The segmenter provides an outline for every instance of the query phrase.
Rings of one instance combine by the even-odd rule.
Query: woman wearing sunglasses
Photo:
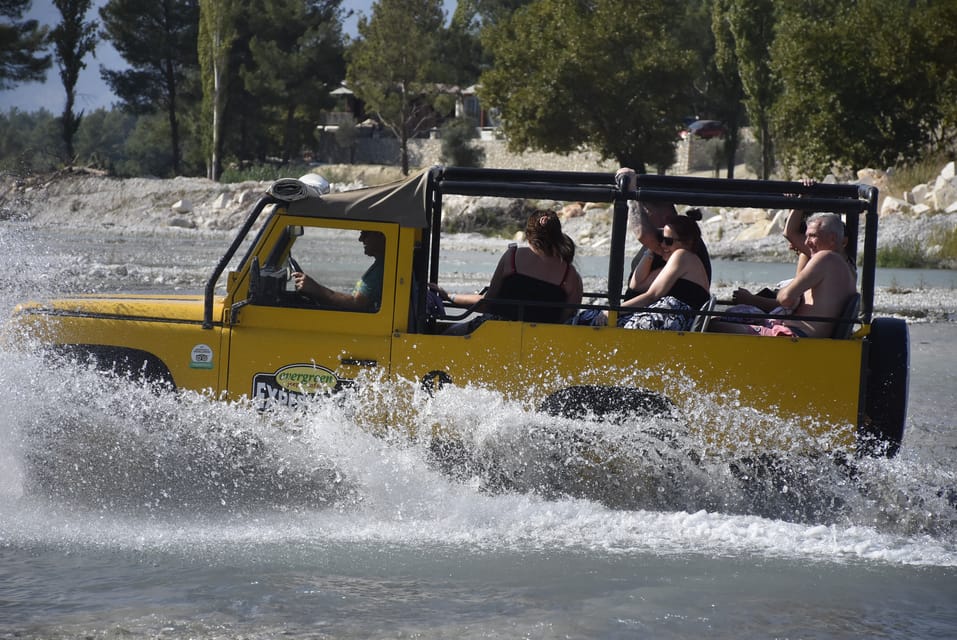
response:
[[[687,216],[672,217],[660,232],[660,250],[664,265],[644,292],[624,301],[619,316],[618,326],[631,329],[689,330],[694,320],[694,314],[710,297],[710,279],[704,264],[697,254],[701,241],[701,229],[694,218]],[[604,325],[608,320],[608,311],[603,311],[595,320],[595,324]],[[650,309],[642,312],[629,313],[630,308]]]

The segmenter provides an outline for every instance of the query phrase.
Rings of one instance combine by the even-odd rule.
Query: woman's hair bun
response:
[[[702,221],[703,217],[702,211],[698,208],[688,208],[684,213],[685,216],[695,221]]]

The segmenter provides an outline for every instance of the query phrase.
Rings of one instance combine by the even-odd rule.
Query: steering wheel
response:
[[[290,253],[287,259],[289,272],[288,275],[288,279],[291,280],[291,274],[297,272],[304,273],[301,266]],[[297,291],[295,291],[296,296],[303,301],[316,308],[321,308],[322,305],[315,299],[309,296],[303,294]]]

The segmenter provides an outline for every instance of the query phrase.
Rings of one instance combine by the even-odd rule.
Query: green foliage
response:
[[[482,73],[480,95],[486,106],[499,109],[511,151],[534,150],[563,153],[585,146],[638,170],[650,165],[665,169],[674,162],[678,126],[689,108],[689,78],[693,77],[694,52],[682,45],[677,34],[683,16],[670,1],[653,0],[632,4],[623,12],[621,2],[610,0],[581,3],[574,0],[537,0],[498,22],[483,34],[483,42],[494,58],[495,66]]]
[[[133,175],[126,148],[126,144],[136,126],[137,117],[117,109],[112,110],[98,109],[85,115],[79,128],[75,140],[76,157],[79,164],[106,170],[112,174]]]
[[[938,255],[942,262],[946,263],[953,269],[957,264],[957,227],[949,230],[941,232],[939,236],[932,240],[941,247]]]
[[[921,245],[917,240],[912,240],[903,240],[898,243],[879,249],[876,258],[877,266],[883,268],[933,268],[937,263],[926,256]]]
[[[181,172],[180,105],[181,95],[189,93],[188,81],[198,82],[198,55],[197,50],[199,17],[197,0],[110,0],[100,10],[103,27],[103,37],[110,41],[131,68],[122,70],[101,69],[101,75],[130,112],[140,114],[165,113],[168,123],[169,152],[161,154],[169,160],[169,166],[157,175],[177,175]]]
[[[484,149],[472,146],[470,142],[475,136],[475,126],[469,119],[458,118],[448,121],[441,129],[442,145],[441,162],[449,166],[470,167],[480,167],[484,164],[485,154]]]
[[[61,21],[51,33],[56,59],[60,72],[60,77],[66,93],[66,102],[61,118],[62,133],[67,163],[72,163],[75,155],[73,142],[82,118],[82,113],[74,114],[75,89],[80,73],[87,66],[83,59],[88,55],[94,53],[97,41],[96,24],[84,20],[91,7],[91,0],[53,0],[62,17]]]
[[[59,163],[62,142],[57,121],[49,111],[42,109],[32,113],[25,113],[15,108],[6,113],[0,113],[0,170],[18,174],[49,171],[55,168]]]
[[[941,121],[941,104],[947,100],[954,101],[954,93],[945,91],[944,74],[952,75],[956,63],[951,42],[947,49],[927,38],[930,33],[954,33],[957,28],[957,11],[951,11],[951,24],[929,24],[930,3],[893,0],[863,0],[853,3],[835,3],[830,0],[809,0],[799,3],[783,3],[777,38],[771,51],[772,64],[784,87],[774,110],[773,119],[782,154],[788,164],[806,175],[823,175],[835,168],[887,167],[914,159],[925,153]],[[945,14],[935,13],[942,20]]]
[[[335,104],[329,92],[340,85],[345,73],[341,0],[271,0],[253,6],[249,17],[254,23],[248,46],[248,57],[242,65],[241,76],[246,90],[260,106],[258,128],[268,128],[270,140],[281,144],[278,155],[286,161],[299,156],[304,146],[313,147],[313,132],[322,110]]]
[[[43,54],[47,44],[47,28],[40,26],[37,20],[22,20],[23,14],[30,8],[31,0],[4,0],[0,5],[0,15],[7,19],[0,23],[0,90],[12,88],[21,82],[40,81],[45,80],[46,70],[51,66],[51,56]]]
[[[774,143],[771,130],[771,109],[779,93],[779,87],[770,65],[767,53],[775,37],[776,19],[775,1],[771,0],[723,0],[715,5],[714,22],[725,39],[722,64],[729,82],[733,82],[733,74],[736,67],[745,106],[755,135],[760,145],[760,158],[757,175],[764,179],[769,178],[774,166]]]
[[[710,30],[688,34],[699,43],[696,49],[699,56],[699,73],[695,80],[696,100],[701,106],[695,105],[694,114],[706,114],[725,123],[727,130],[722,151],[722,160],[728,178],[733,178],[737,152],[741,143],[740,130],[746,118],[746,110],[744,104],[744,88],[741,81],[734,41],[729,22],[726,18],[728,0],[703,1],[691,23],[710,26]]]
[[[383,124],[393,132],[400,142],[402,170],[405,175],[409,172],[408,140],[431,126],[429,116],[438,91],[435,83],[440,72],[437,66],[439,41],[438,34],[442,32],[444,17],[441,0],[380,0],[374,4],[371,18],[360,17],[358,25],[359,40],[355,42],[348,55],[347,82],[352,89],[365,100],[367,109],[376,114]]]
[[[222,136],[224,124],[223,120],[230,81],[230,54],[233,43],[238,36],[237,25],[238,3],[233,0],[199,0],[198,54],[203,97],[202,102],[203,125],[200,129],[203,149],[207,167],[207,177],[216,181],[221,171],[223,143]]]

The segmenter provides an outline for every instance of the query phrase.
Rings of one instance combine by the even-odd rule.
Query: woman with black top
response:
[[[571,317],[582,298],[583,286],[581,277],[572,263],[575,255],[575,244],[562,230],[561,223],[555,211],[543,210],[528,216],[525,232],[527,247],[510,246],[500,259],[485,294],[448,294],[439,287],[438,292],[446,300],[457,306],[479,305],[475,309],[485,313],[482,317],[463,326],[455,325],[447,333],[465,333],[475,329],[483,321],[489,319],[522,320],[527,322],[560,323]],[[538,306],[529,302],[554,303],[554,306]],[[560,303],[570,305],[563,308]]]
[[[664,264],[652,280],[644,292],[624,299],[617,326],[627,328],[689,330],[693,321],[695,312],[710,299],[710,276],[698,253],[701,236],[700,228],[693,217],[677,216],[669,220],[662,230],[660,248]],[[608,320],[608,312],[604,311],[595,318],[594,324],[605,325]],[[647,311],[628,313],[629,307],[636,308],[661,309],[661,311]]]

